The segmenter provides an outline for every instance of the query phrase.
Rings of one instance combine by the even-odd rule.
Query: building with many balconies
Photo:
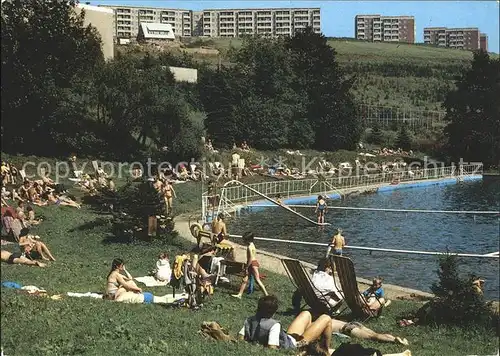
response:
[[[396,42],[415,43],[415,21],[413,16],[392,16],[370,15],[357,15],[355,18],[355,39],[376,42]]]

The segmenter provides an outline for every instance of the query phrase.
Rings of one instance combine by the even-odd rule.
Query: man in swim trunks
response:
[[[227,239],[228,233],[227,235],[227,230],[226,225],[224,221],[224,216],[221,212],[217,217],[217,218],[212,221],[212,232],[217,239],[218,237],[217,243],[219,243],[223,240],[228,243]]]
[[[238,294],[231,296],[241,299],[241,298],[246,287],[250,276],[254,277],[255,281],[259,286],[266,297],[268,294],[266,289],[260,278],[259,271],[260,266],[256,256],[256,248],[253,242],[254,241],[254,237],[253,233],[248,232],[243,235],[243,239],[247,246],[247,269],[246,274],[243,280]]]
[[[332,241],[327,250],[327,257],[329,256],[332,248],[333,247],[335,256],[336,255],[340,255],[340,257],[343,253],[343,248],[346,244],[345,242],[345,238],[341,235],[342,233],[342,229],[338,228],[340,229],[337,229],[337,234],[336,234],[332,237]]]
[[[12,253],[8,251],[4,250],[1,250],[1,261],[6,262],[9,264],[17,264],[35,266],[42,267],[46,267],[46,265],[45,264],[38,261],[31,260],[27,258],[21,253]],[[31,248],[27,247],[23,250],[26,252],[29,252]]]
[[[362,339],[370,340],[374,341],[394,343],[399,343],[403,345],[408,345],[407,339],[405,338],[396,337],[390,334],[380,334],[366,327],[358,322],[346,322],[334,319],[332,319],[332,332],[336,332]]]

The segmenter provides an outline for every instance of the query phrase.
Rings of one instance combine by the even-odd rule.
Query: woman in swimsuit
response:
[[[111,270],[108,275],[106,289],[105,298],[119,302],[130,303],[140,303],[149,304],[153,303],[168,304],[173,302],[178,299],[186,298],[187,294],[179,294],[176,299],[170,295],[166,295],[161,297],[155,296],[151,293],[142,291],[134,282],[132,277],[125,268],[124,261],[118,258],[113,260]]]
[[[320,224],[324,224],[324,217],[327,209],[327,205],[326,202],[320,194],[318,197],[318,199],[315,211],[318,215],[318,223]]]
[[[48,260],[56,261],[56,260],[48,248],[43,242],[39,240],[39,237],[34,237],[29,234],[29,229],[23,228],[19,235],[19,245],[22,249],[25,246],[29,246],[37,252],[43,260],[50,261]]]
[[[247,246],[247,267],[246,274],[243,280],[238,294],[232,295],[233,297],[241,299],[241,298],[246,287],[250,276],[254,277],[256,282],[266,297],[268,294],[266,289],[260,278],[259,269],[260,266],[256,256],[256,248],[253,242],[254,241],[254,237],[253,233],[246,233],[243,235],[243,239]]]
[[[164,197],[166,205],[167,210],[167,214],[168,214],[172,211],[173,196],[177,197],[176,196],[175,189],[174,191],[173,187],[168,179],[163,189]]]
[[[68,198],[65,198],[57,195],[53,192],[52,192],[47,195],[47,198],[48,202],[56,205],[67,206],[75,207],[79,209],[82,207],[79,204]]]
[[[46,267],[47,266],[43,263],[26,258],[23,253],[12,253],[8,251],[4,250],[1,250],[1,261],[6,262],[9,264],[18,264],[34,266],[42,267]],[[30,248],[26,247],[24,251],[26,252],[30,252]]]

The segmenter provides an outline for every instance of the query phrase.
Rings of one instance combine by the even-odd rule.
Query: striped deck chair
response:
[[[364,320],[374,317],[378,317],[381,313],[383,307],[382,307],[376,311],[370,309],[365,299],[359,290],[356,278],[354,266],[352,260],[346,257],[335,255],[330,256],[331,261],[335,266],[337,275],[341,285],[339,289],[341,292],[346,303],[351,310],[352,313],[355,318],[360,318]]]
[[[286,271],[292,282],[301,294],[306,303],[315,313],[333,315],[337,315],[339,309],[343,303],[341,296],[338,296],[337,304],[333,305],[330,304],[331,297],[320,292],[313,284],[309,275],[301,264],[300,261],[292,259],[281,259],[282,262]]]

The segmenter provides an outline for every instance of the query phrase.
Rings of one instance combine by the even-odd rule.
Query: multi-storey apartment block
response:
[[[478,50],[483,43],[487,48],[487,36],[480,33],[478,28],[457,28],[435,27],[430,27],[428,28],[424,28],[424,43],[445,47],[469,50]],[[481,39],[481,35],[484,35],[484,40]]]
[[[192,11],[181,9],[155,8],[150,8],[131,6],[101,5],[99,6],[110,8],[115,11],[115,26],[116,30],[115,37],[120,38],[136,38],[139,31],[140,23],[161,23],[170,24],[176,36],[183,36],[187,37],[192,36]]]
[[[305,29],[307,26],[312,27],[315,32],[319,33],[321,29],[320,8],[314,8],[295,9],[285,8],[276,8],[274,9],[226,9],[204,10],[202,18],[203,36],[214,37],[239,37],[247,35],[254,35],[274,37],[279,36],[292,36],[296,31]]]
[[[483,51],[488,51],[488,38],[487,34],[481,33],[480,36],[480,49],[485,50]]]
[[[355,18],[355,38],[359,40],[389,42],[396,42],[415,43],[415,21],[413,16],[392,16],[370,15],[357,15]]]
[[[247,35],[274,36],[292,36],[296,31],[304,29],[309,26],[318,34],[321,30],[320,8],[300,8],[250,9],[218,9],[199,11],[194,11],[182,9],[150,8],[130,6],[100,5],[105,7],[112,8],[115,12],[115,21],[116,31],[115,38],[136,38],[139,30],[140,24],[144,22],[166,23],[171,25],[177,37],[203,36],[212,37],[239,37]]]

